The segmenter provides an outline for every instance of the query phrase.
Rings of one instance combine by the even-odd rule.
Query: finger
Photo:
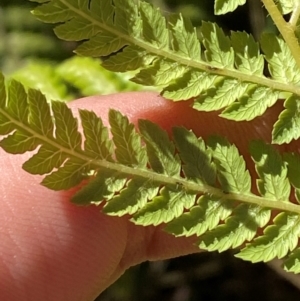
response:
[[[101,287],[106,285],[123,255],[126,243],[126,231],[122,219],[107,217],[101,214],[98,209],[93,207],[79,208],[69,203],[70,193],[55,192],[45,188],[39,184],[39,177],[29,175],[20,168],[25,156],[9,156],[1,151],[0,156],[0,173],[6,177],[2,177],[0,187],[1,196],[0,227],[1,242],[0,247],[0,284],[1,300],[19,300],[23,299],[32,300],[93,300],[97,295]],[[114,233],[119,233],[115,237]]]
[[[0,233],[1,237],[0,252],[0,283],[1,299],[6,300],[19,300],[25,297],[29,300],[93,300],[99,293],[124,272],[127,267],[147,259],[153,259],[171,257],[186,254],[197,250],[188,240],[184,245],[181,239],[177,240],[166,234],[162,235],[165,239],[157,244],[153,228],[135,227],[124,218],[118,218],[108,217],[100,213],[99,209],[94,207],[80,208],[73,205],[69,202],[72,192],[55,192],[47,189],[39,184],[41,177],[29,175],[21,169],[21,164],[31,155],[11,156],[0,150],[0,172],[4,176],[0,183],[0,188],[2,204],[0,215]],[[120,97],[120,102],[127,101],[132,104],[133,115],[138,116],[139,110],[134,99],[130,99],[130,94],[126,94],[124,98]],[[157,96],[148,95],[144,101],[151,101],[154,108]],[[82,108],[91,104],[88,99],[81,102]],[[101,115],[103,107],[95,105],[96,112]],[[101,98],[96,101],[109,104],[109,96],[102,102]]]

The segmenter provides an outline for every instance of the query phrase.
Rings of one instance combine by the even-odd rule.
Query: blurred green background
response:
[[[100,301],[197,301],[242,301],[263,300],[267,301],[296,300],[300,297],[300,277],[288,274],[279,269],[277,260],[269,265],[261,264],[251,264],[234,258],[233,252],[219,253],[202,253],[165,261],[153,262],[147,262],[130,269],[114,284],[95,300]],[[41,89],[49,99],[56,99],[67,101],[83,96],[97,94],[106,94],[129,90],[138,90],[144,88],[128,82],[128,75],[114,74],[102,69],[98,60],[73,56],[73,51],[77,44],[58,40],[53,33],[51,25],[40,23],[29,13],[35,4],[22,0],[1,0],[0,9],[0,69],[6,76],[18,79],[26,86]],[[266,16],[259,0],[248,0],[246,5],[228,15],[216,17],[213,14],[213,0],[151,0],[153,4],[160,7],[165,14],[173,12],[180,12],[191,19],[195,27],[200,26],[202,20],[211,20],[217,22],[227,31],[234,30],[244,30],[252,33],[257,39],[263,30],[274,30],[272,23]]]

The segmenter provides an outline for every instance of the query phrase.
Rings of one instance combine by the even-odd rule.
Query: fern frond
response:
[[[292,202],[291,189],[295,190],[296,199],[299,199],[300,180],[298,170],[300,156],[295,154],[287,154],[282,157],[275,149],[261,141],[254,141],[249,148],[257,171],[257,194],[251,193],[251,179],[243,158],[239,153],[236,147],[223,138],[212,137],[206,142],[187,129],[179,127],[173,129],[172,139],[158,125],[146,120],[140,120],[137,129],[119,112],[113,110],[109,112],[109,130],[95,113],[85,110],[79,110],[79,119],[75,118],[66,104],[62,102],[47,103],[46,99],[39,91],[31,89],[26,92],[23,86],[14,80],[5,88],[4,77],[0,75],[0,135],[4,136],[0,142],[0,146],[9,153],[18,154],[28,151],[37,150],[22,166],[28,173],[44,175],[42,184],[54,190],[68,189],[75,186],[85,179],[87,183],[73,196],[72,201],[79,205],[102,204],[103,212],[110,215],[119,216],[129,215],[132,222],[143,226],[164,224],[167,231],[177,236],[199,235],[199,248],[221,251],[246,245],[237,256],[250,261],[268,261],[276,257],[286,257],[285,268],[298,273],[300,256],[297,247],[300,234],[300,205]],[[81,124],[82,132],[77,128]],[[271,214],[276,217],[271,221]]]
[[[269,33],[262,37],[260,46],[251,35],[242,32],[233,32],[229,37],[215,24],[204,21],[200,30],[202,36],[199,41],[195,30],[190,22],[181,15],[172,15],[165,18],[158,9],[145,2],[140,1],[136,3],[128,0],[77,1],[73,0],[48,0],[34,10],[34,14],[44,22],[61,23],[54,30],[61,39],[83,41],[76,51],[79,55],[92,56],[106,56],[103,66],[109,70],[117,72],[136,71],[135,75],[132,79],[135,83],[159,87],[165,97],[176,101],[194,98],[194,109],[207,111],[222,110],[221,116],[235,121],[250,120],[261,115],[280,98],[286,99],[285,109],[274,127],[273,136],[273,143],[287,143],[300,137],[300,131],[296,131],[300,119],[298,115],[290,113],[291,98],[297,103],[300,96],[300,64],[298,58],[300,50],[296,42],[296,32],[294,27],[285,36],[291,37],[288,41]],[[246,0],[215,0],[215,11],[219,14],[234,10],[237,6],[245,4]],[[291,12],[297,5],[292,1],[282,0],[277,3],[283,13]],[[276,16],[280,15],[281,28],[289,27],[282,17],[278,8],[271,6]],[[269,65],[270,77],[264,74],[264,63]],[[260,51],[260,47],[264,50],[264,56]]]
[[[243,5],[246,3],[246,0],[215,0],[215,4],[214,9],[216,15],[224,14],[234,11],[238,6]]]

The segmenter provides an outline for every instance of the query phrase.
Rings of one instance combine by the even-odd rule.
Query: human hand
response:
[[[129,267],[146,260],[156,260],[170,258],[199,251],[193,244],[195,238],[175,238],[164,232],[158,227],[140,227],[128,222],[127,218],[108,217],[101,213],[97,207],[78,207],[68,202],[74,191],[60,192],[52,191],[40,185],[41,177],[30,175],[21,169],[21,165],[30,154],[12,156],[0,150],[0,172],[2,176],[0,187],[1,196],[0,229],[1,240],[0,249],[0,295],[2,301],[36,300],[63,301],[92,301],[106,288],[112,283]],[[79,100],[70,104],[76,113],[78,107],[95,111],[105,122],[109,108],[114,108],[125,114],[135,123],[139,118],[150,119],[169,131],[173,125],[182,125],[193,130],[197,135],[205,137],[209,134],[219,134],[225,136],[239,147],[241,153],[246,154],[248,141],[257,138],[270,141],[272,125],[276,119],[280,110],[278,105],[256,121],[238,123],[219,118],[216,113],[200,113],[190,107],[191,102],[174,103],[165,100],[155,93],[138,92],[99,97],[92,97]],[[295,143],[290,147],[298,147]]]

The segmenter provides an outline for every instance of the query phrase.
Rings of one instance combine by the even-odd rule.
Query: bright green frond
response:
[[[245,120],[249,121],[255,118],[255,117],[263,115],[268,108],[274,105],[279,97],[279,93],[271,89],[267,89],[260,87],[249,87],[247,94],[241,95],[237,95],[238,101],[231,104],[221,113],[221,116],[228,119],[240,121]],[[230,93],[239,93],[239,86],[235,87],[233,86],[231,91],[236,91]],[[245,89],[245,85],[243,88]]]
[[[300,233],[300,219],[299,215],[285,213],[281,213],[276,216],[274,220],[274,225],[269,226],[264,230],[264,235],[257,238],[250,244],[244,248],[241,252],[236,255],[236,257],[253,262],[257,262],[262,261],[266,262],[271,260],[276,257],[281,258],[287,255],[289,251],[293,251],[297,247]]]
[[[105,95],[117,92],[124,91],[143,90],[143,87],[128,80],[130,74],[113,73],[105,69],[101,66],[101,60],[85,57],[75,56],[64,61],[55,68],[56,73],[58,73],[60,77],[70,85],[78,89],[82,95],[86,96],[95,95]],[[52,97],[51,99],[56,99]]]
[[[106,214],[113,215],[122,216],[126,214],[130,214],[131,215],[137,212],[141,208],[145,206],[149,200],[153,199],[158,193],[158,186],[154,184],[151,180],[138,179],[130,180],[126,188],[125,188],[117,195],[106,204],[103,210]]]
[[[272,137],[273,143],[281,144],[286,143],[290,143],[293,139],[297,140],[300,136],[300,130],[299,132],[300,126],[300,96],[291,95],[284,103],[285,108],[280,114],[278,120],[275,124],[272,133]]]
[[[79,117],[75,118],[70,108],[63,102],[47,102],[45,97],[37,90],[29,89],[27,92],[21,84],[13,80],[5,87],[5,79],[0,74],[0,132],[3,137],[0,144],[3,149],[11,153],[23,153],[27,151],[36,151],[22,166],[29,173],[43,175],[42,185],[55,190],[69,189],[81,184],[72,200],[77,205],[100,205],[104,213],[114,216],[129,216],[130,220],[136,224],[146,226],[164,224],[168,232],[176,236],[198,236],[199,248],[222,251],[247,244],[238,256],[251,261],[268,261],[275,257],[291,256],[286,260],[286,268],[297,272],[299,256],[296,249],[300,233],[299,205],[294,203],[294,196],[290,196],[292,186],[299,201],[300,182],[298,172],[300,161],[299,156],[294,154],[285,154],[282,159],[278,151],[261,141],[254,141],[249,148],[259,177],[257,194],[252,194],[250,173],[246,168],[246,163],[236,147],[223,138],[213,136],[206,142],[187,129],[180,127],[173,128],[173,139],[157,125],[147,120],[139,120],[137,130],[126,116],[115,110],[109,112],[109,129],[104,125],[102,120],[93,112],[79,109]],[[276,212],[276,218],[270,222],[270,215]],[[259,229],[265,230],[261,236]]]
[[[114,143],[116,146],[115,154],[118,161],[123,164],[131,166],[136,166],[142,168],[146,167],[147,161],[145,149],[141,144],[141,140],[140,137],[136,132],[135,128],[133,124],[129,122],[128,118],[124,116],[119,112],[114,110],[110,110],[109,115],[109,121],[113,138]]]
[[[81,149],[82,140],[81,135],[78,130],[78,126],[77,119],[73,115],[71,111],[64,102],[52,101],[51,106],[55,120],[55,135],[58,143],[64,147],[69,148],[73,150],[77,150]]]
[[[82,160],[78,159],[70,159],[64,163],[64,165],[57,170],[46,176],[41,183],[48,188],[55,190],[66,190],[73,187],[77,185],[85,178],[84,174],[87,167],[88,167],[86,162]]]
[[[52,63],[36,61],[32,61],[16,71],[10,76],[14,79],[22,83],[27,89],[30,88],[39,90],[45,95],[48,100],[69,100],[67,93],[67,88],[61,77],[57,73]]]
[[[226,139],[219,137],[211,137],[208,143],[209,146],[212,150],[212,156],[217,168],[218,178],[223,190],[226,192],[234,192],[249,193],[251,186],[251,178],[248,170],[246,170],[245,162],[244,158],[240,155],[236,146],[230,144]]]
[[[283,80],[287,83],[293,83],[296,85],[300,85],[300,71],[287,45],[284,41],[273,34],[269,33],[265,33],[261,38],[261,45],[264,52],[269,65],[269,70],[272,76],[276,80]]]
[[[101,170],[96,176],[92,176],[88,184],[79,190],[72,198],[72,202],[79,205],[88,205],[93,204],[98,205],[105,201],[110,200],[114,195],[114,194],[119,192],[124,186],[127,180],[126,177],[119,174],[112,170]]]
[[[199,198],[197,205],[192,207],[188,212],[184,213],[180,216],[169,223],[166,227],[166,231],[173,234],[177,236],[190,236],[195,235],[200,236],[208,230],[214,229],[217,225],[231,214],[234,206],[234,202],[226,200],[226,201],[216,197],[204,195]]]
[[[174,177],[179,176],[180,171],[181,167],[178,155],[175,155],[175,148],[174,144],[170,140],[166,132],[157,125],[147,120],[139,120],[139,129],[146,143],[148,156],[151,167],[155,172],[162,173]]]
[[[270,218],[270,210],[264,209],[258,206],[254,206],[243,204],[233,210],[233,215],[227,218],[224,224],[221,224],[211,231],[203,235],[200,239],[200,248],[210,251],[216,251],[222,252],[230,248],[235,248],[240,246],[246,241],[251,241],[255,236],[258,228],[260,228],[266,225]]]
[[[146,41],[153,44],[162,49],[167,49],[169,45],[169,32],[166,27],[166,22],[165,18],[161,14],[159,9],[153,9],[150,3],[142,2],[141,1],[140,6],[141,10],[140,11],[141,17],[143,21],[142,25],[143,27],[143,35]]]
[[[284,161],[287,163],[288,173],[287,175],[290,182],[293,186],[295,190],[295,196],[299,204],[300,200],[300,175],[299,170],[300,162],[300,158],[299,154],[289,153],[285,153],[283,157]]]
[[[215,0],[215,4],[214,9],[216,15],[226,14],[226,13],[234,11],[239,5],[244,5],[246,2],[246,0]]]
[[[200,44],[198,40],[196,31],[189,20],[185,18],[181,15],[174,14],[169,16],[168,21],[170,25],[172,33],[172,46],[175,52],[183,56],[189,57],[194,60],[200,60],[201,56],[201,51]]]
[[[184,128],[177,127],[173,129],[173,133],[175,142],[180,155],[180,157],[183,163],[183,170],[186,177],[194,181],[211,185],[215,184],[216,178],[216,171],[212,162],[210,151],[207,149],[203,140],[196,137],[194,133]]]
[[[205,54],[207,61],[211,63],[213,67],[218,67],[222,68],[225,67],[231,69],[234,65],[234,52],[231,43],[230,38],[224,34],[223,30],[214,23],[207,22],[203,22],[201,29],[201,33],[204,45],[206,47]]]
[[[212,88],[205,93],[195,102],[194,107],[195,108],[202,111],[208,111],[219,110],[232,104],[233,102],[234,104],[228,108],[228,110],[235,105],[238,104],[234,102],[239,98],[243,96],[247,90],[249,86],[248,84],[240,82],[234,79],[229,79],[219,78],[219,80],[215,81],[214,88]],[[226,116],[226,109],[222,115]]]
[[[298,0],[276,0],[277,6],[284,15],[292,12],[298,3]]]
[[[282,159],[279,154],[275,149],[261,141],[252,141],[250,145],[250,151],[252,158],[256,165],[256,169],[258,174],[260,178],[257,182],[258,189],[262,195],[275,200],[286,201],[289,199],[290,191],[290,185],[287,176],[287,167],[285,163]]]
[[[188,193],[179,187],[176,190],[165,188],[162,189],[159,196],[154,197],[152,201],[148,203],[134,215],[132,219],[135,224],[147,226],[148,225],[157,225],[163,223],[167,223],[175,218],[179,216],[183,213],[185,209],[188,209],[194,205],[196,195]]]
[[[292,252],[291,253],[286,260],[285,260],[283,265],[285,270],[289,272],[294,272],[292,273],[299,274],[300,272],[300,248],[298,248]]]
[[[109,135],[108,130],[103,124],[101,119],[93,112],[85,110],[81,110],[79,111],[85,137],[84,148],[87,154],[92,157],[96,159],[105,159],[109,161],[113,161],[112,157],[113,153],[113,146],[112,141],[109,140]]]
[[[70,10],[69,11],[69,6],[65,5],[64,1],[56,0],[50,1],[52,2],[44,1],[42,2],[43,4],[34,10],[34,15],[41,20],[48,23],[54,23],[65,22],[73,18],[76,13]],[[75,6],[76,10],[77,9],[79,8]],[[33,1],[36,2],[40,2],[38,1]]]
[[[215,111],[223,108],[222,117],[238,121],[253,119],[261,115],[281,98],[294,97],[298,99],[300,95],[300,72],[296,58],[288,43],[273,34],[263,34],[260,46],[252,36],[244,32],[233,32],[229,36],[216,24],[204,21],[200,29],[200,42],[190,21],[179,14],[164,16],[160,10],[143,1],[116,0],[95,0],[79,2],[72,0],[50,0],[34,10],[34,14],[46,22],[59,23],[54,32],[64,40],[83,41],[76,50],[77,54],[96,57],[104,57],[102,66],[110,71],[119,72],[134,71],[133,82],[146,86],[157,86],[164,97],[177,101],[194,98],[194,109],[205,111]],[[277,138],[281,133],[275,127],[273,138],[277,143],[282,143],[299,137],[292,133],[296,127],[296,117],[290,113],[284,115],[284,121],[279,120],[277,124],[282,129],[284,124],[292,124],[286,140]],[[215,13],[222,14],[235,10],[239,6],[245,4],[246,0],[215,0]],[[286,14],[295,4],[290,0],[281,0],[278,4]],[[270,73],[265,72],[264,67],[267,60]],[[259,52],[262,47],[265,57]]]
[[[252,74],[263,75],[264,61],[263,55],[260,54],[259,45],[254,39],[253,36],[249,35],[245,32],[231,32],[231,38],[232,46],[235,52],[235,62],[237,69],[245,73]]]

